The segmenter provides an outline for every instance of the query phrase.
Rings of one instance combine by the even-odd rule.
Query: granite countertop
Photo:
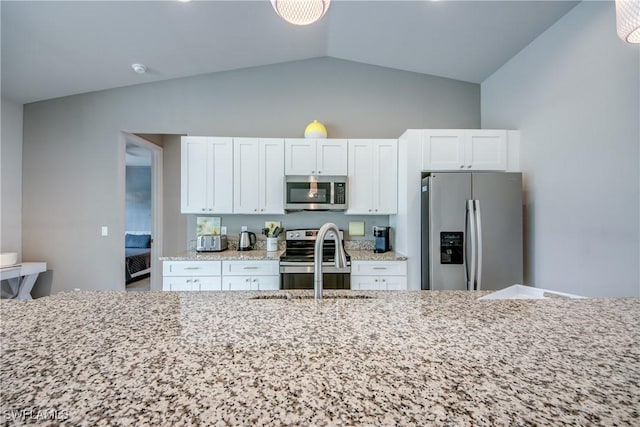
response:
[[[278,260],[284,251],[284,248],[278,251],[268,252],[264,250],[239,251],[229,249],[221,252],[206,252],[186,251],[177,255],[160,257],[161,261],[191,261],[196,260],[200,261],[211,260]],[[384,253],[374,253],[373,250],[347,249],[348,253],[353,261],[382,261],[405,260],[408,258],[392,251]]]
[[[444,425],[448,426],[539,425],[639,425],[640,419],[640,299],[530,300],[477,301],[485,293],[456,291],[357,292],[353,291],[326,291],[323,301],[313,301],[310,291],[175,293],[176,292],[69,292],[30,301],[1,300],[0,419],[9,425],[32,423],[35,415],[68,420],[69,425],[321,425]],[[272,299],[268,296],[293,297]]]
[[[280,257],[284,250],[273,251],[259,250],[238,251],[236,250],[229,249],[219,252],[206,252],[186,251],[174,256],[165,256],[158,258],[162,261],[204,261],[227,260],[279,260]]]

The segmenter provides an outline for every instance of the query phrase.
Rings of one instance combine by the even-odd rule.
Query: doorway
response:
[[[132,133],[122,132],[122,142],[124,146],[125,184],[124,198],[125,256],[123,260],[124,272],[124,289],[136,291],[147,290],[161,290],[162,273],[159,258],[163,252],[163,238],[162,234],[163,226],[163,179],[163,147]]]

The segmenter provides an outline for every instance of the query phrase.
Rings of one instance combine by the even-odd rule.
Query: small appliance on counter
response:
[[[223,251],[227,249],[227,235],[201,235],[197,237],[196,252],[218,252]]]
[[[374,249],[374,253],[383,253],[388,251],[391,249],[390,244],[390,226],[373,226],[374,243],[375,243]]]
[[[239,238],[238,251],[242,251],[253,250],[255,246],[256,242],[256,234],[252,232],[246,231],[241,231]]]

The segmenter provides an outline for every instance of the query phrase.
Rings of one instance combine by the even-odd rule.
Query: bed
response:
[[[143,234],[125,233],[125,273],[126,285],[149,276],[151,268],[151,234]]]

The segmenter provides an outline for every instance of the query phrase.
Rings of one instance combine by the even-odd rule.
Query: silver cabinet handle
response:
[[[387,267],[373,267],[374,270],[387,270]]]
[[[477,283],[476,290],[481,290],[482,266],[482,235],[481,212],[480,207],[479,200],[475,200],[475,205],[477,228]]]
[[[184,270],[198,270],[202,267],[185,267]]]
[[[254,270],[259,268],[260,267],[252,266],[246,266],[242,269],[249,270]]]

